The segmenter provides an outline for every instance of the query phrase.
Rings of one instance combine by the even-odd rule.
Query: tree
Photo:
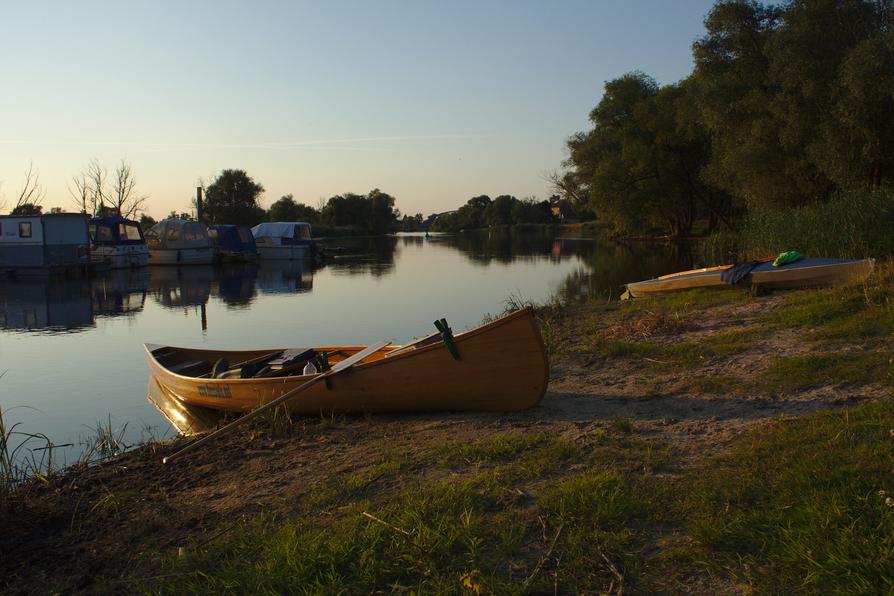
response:
[[[222,171],[215,181],[206,189],[203,213],[203,220],[210,224],[237,223],[247,225],[254,225],[264,220],[265,213],[259,203],[259,197],[264,191],[263,185],[257,183],[242,170],[227,169]]]
[[[25,180],[11,212],[14,215],[34,215],[40,213],[39,205],[45,195],[45,189],[42,188],[39,182],[39,173],[35,170],[32,162],[25,173]]]
[[[132,167],[126,160],[122,159],[115,172],[112,189],[109,195],[111,205],[117,215],[129,219],[134,219],[139,213],[148,196],[136,192],[136,181],[133,174]]]
[[[351,227],[368,234],[380,234],[390,232],[396,229],[400,214],[398,210],[394,209],[395,198],[377,189],[373,189],[366,195],[347,193],[330,198],[320,212],[320,219],[329,225]]]
[[[146,230],[152,227],[157,223],[155,219],[145,213],[141,213],[139,221],[140,225],[143,230]]]
[[[267,219],[270,221],[300,221],[317,222],[320,215],[318,211],[312,207],[305,204],[296,202],[292,194],[289,194],[282,197],[271,205],[267,213]]]
[[[10,213],[10,215],[17,216],[38,216],[42,214],[42,206],[34,203],[20,203]]]
[[[109,201],[106,187],[109,174],[97,159],[92,159],[78,175],[72,177],[72,186],[68,186],[68,191],[74,199],[79,211],[93,217],[100,216]]]
[[[513,223],[512,213],[514,206],[518,203],[518,199],[509,195],[500,195],[494,199],[484,210],[484,217],[488,226],[498,226],[509,225]]]

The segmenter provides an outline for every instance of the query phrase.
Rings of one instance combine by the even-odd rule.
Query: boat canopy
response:
[[[256,254],[257,249],[254,237],[251,230],[247,226],[241,225],[213,225],[208,227],[208,235],[220,251]]]
[[[195,221],[176,219],[167,219],[158,223],[145,233],[147,243],[151,249],[174,250],[210,247],[212,244],[204,224]]]
[[[138,222],[120,217],[91,218],[88,227],[91,242],[95,245],[140,245],[145,243],[142,231]]]
[[[306,222],[266,222],[257,225],[251,229],[255,239],[264,238],[278,238],[285,241],[290,241],[311,240],[311,224]]]

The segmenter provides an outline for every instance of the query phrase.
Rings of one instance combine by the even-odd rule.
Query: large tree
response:
[[[400,213],[394,208],[395,198],[377,189],[373,189],[366,195],[360,195],[353,193],[348,193],[331,197],[322,208],[320,214],[321,220],[330,225],[352,227],[367,234],[378,234],[390,232],[396,229]]]
[[[251,226],[265,220],[265,213],[259,202],[260,195],[264,192],[263,186],[252,179],[244,170],[226,169],[206,188],[202,220],[210,224],[242,224]]]

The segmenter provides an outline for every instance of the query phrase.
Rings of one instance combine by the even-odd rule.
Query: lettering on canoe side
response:
[[[217,385],[199,385],[198,390],[199,394],[204,397],[227,399],[231,398],[230,386],[223,384]]]

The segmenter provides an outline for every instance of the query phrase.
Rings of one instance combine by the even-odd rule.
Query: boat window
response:
[[[128,224],[123,227],[125,228],[124,233],[121,234],[121,237],[131,241],[138,241],[142,240],[142,235],[139,226],[132,224]]]
[[[197,240],[206,240],[208,237],[204,228],[198,228],[194,230],[194,239]]]
[[[301,239],[305,239],[309,240],[311,237],[310,230],[308,226],[297,226],[298,230],[298,235],[297,237]]]
[[[114,240],[112,230],[109,226],[100,225],[96,226],[95,237],[94,235],[95,241],[103,241],[110,242]]]
[[[32,238],[32,226],[31,222],[19,222],[19,238]]]
[[[96,225],[92,223],[91,222],[88,226],[88,234],[91,240],[94,241],[96,240],[95,236],[96,232]]]
[[[184,240],[187,241],[192,241],[196,240],[194,232],[188,229],[187,229],[185,230],[184,231]]]
[[[167,232],[167,241],[175,241],[179,240],[180,236],[178,228],[170,227]]]
[[[216,241],[218,237],[218,231],[215,229],[209,229],[208,231],[208,235],[211,239]]]
[[[242,243],[249,244],[254,241],[253,236],[251,232],[248,228],[242,227],[237,228],[239,237]]]

